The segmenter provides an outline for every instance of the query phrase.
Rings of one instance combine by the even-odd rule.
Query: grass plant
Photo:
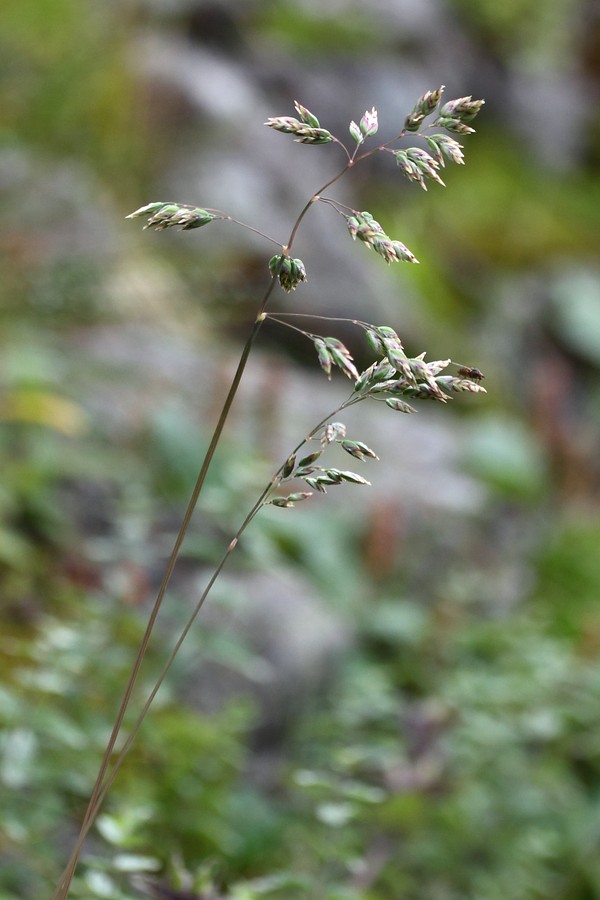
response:
[[[281,242],[219,210],[187,204],[160,201],[147,204],[127,217],[146,219],[145,228],[194,230],[222,220],[256,232],[278,249],[265,264],[266,287],[190,497],[119,706],[78,837],[51,900],[67,899],[84,842],[171,666],[213,586],[243,534],[262,508],[268,505],[288,509],[342,483],[360,487],[370,484],[366,478],[350,469],[340,469],[328,463],[328,451],[336,444],[357,462],[378,460],[377,454],[364,440],[348,435],[346,425],[337,418],[359,402],[377,402],[387,409],[407,414],[415,412],[415,403],[424,399],[446,403],[457,393],[483,393],[483,374],[477,367],[454,363],[450,358],[427,361],[425,352],[411,357],[394,327],[361,320],[309,316],[300,311],[270,312],[269,304],[276,289],[291,293],[308,280],[305,263],[292,255],[297,233],[315,203],[322,203],[343,220],[351,238],[377,254],[388,264],[402,262],[419,263],[414,254],[403,242],[390,236],[371,213],[350,208],[327,194],[337,182],[370,157],[382,153],[393,157],[402,175],[425,190],[432,184],[443,185],[442,173],[446,163],[464,164],[463,149],[457,138],[473,133],[472,123],[485,101],[464,97],[444,102],[443,86],[423,94],[392,137],[380,143],[377,109],[367,110],[359,121],[349,124],[349,140],[344,141],[322,126],[316,116],[299,102],[295,104],[296,116],[272,116],[265,124],[273,130],[292,135],[297,142],[315,146],[333,144],[343,155],[343,165],[309,198],[294,222],[286,241]],[[160,673],[132,725],[125,734],[124,721],[148,646],[186,535],[253,347],[266,320],[301,333],[313,345],[319,365],[329,380],[336,369],[351,381],[350,394],[303,436],[264,486],[233,536],[166,659]],[[364,371],[359,372],[347,347],[336,337],[323,332],[342,320],[362,331],[375,359]],[[403,140],[418,138],[421,145],[401,147]]]

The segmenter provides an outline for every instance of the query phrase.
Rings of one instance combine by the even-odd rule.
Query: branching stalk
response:
[[[351,122],[349,132],[356,144],[352,152],[335,136],[320,126],[317,117],[299,103],[294,104],[300,119],[286,116],[269,119],[266,124],[278,131],[294,134],[298,142],[311,144],[338,143],[348,159],[344,166],[310,197],[293,224],[287,243],[282,245],[267,234],[221,211],[184,204],[153,202],[131,214],[129,218],[148,217],[146,227],[196,229],[218,219],[230,221],[257,234],[282,248],[269,262],[272,279],[263,296],[209,444],[184,515],[115,719],[75,846],[51,900],[66,900],[84,842],[156,695],[215,582],[248,525],[266,503],[288,507],[311,496],[312,492],[293,492],[285,498],[273,494],[283,482],[301,478],[309,487],[324,493],[327,487],[345,482],[368,485],[365,479],[353,472],[321,465],[320,457],[330,443],[338,443],[342,449],[359,460],[378,457],[364,442],[345,439],[345,425],[330,422],[333,416],[367,398],[382,401],[395,411],[414,412],[404,397],[448,401],[454,391],[484,392],[480,382],[484,375],[474,367],[458,366],[458,375],[440,375],[451,360],[425,362],[423,354],[409,359],[396,332],[387,326],[375,326],[357,319],[311,316],[314,320],[348,321],[362,328],[380,359],[359,374],[346,347],[339,339],[311,334],[265,311],[277,281],[285,291],[292,291],[307,278],[303,261],[291,258],[291,250],[302,221],[315,202],[322,200],[345,218],[351,236],[384,258],[385,262],[418,261],[404,244],[389,237],[370,213],[358,211],[321,195],[351,168],[379,151],[392,152],[404,176],[426,188],[426,178],[443,184],[437,170],[448,160],[462,164],[461,146],[452,136],[435,134],[425,139],[434,156],[418,147],[396,152],[390,147],[404,137],[419,130],[426,117],[439,113],[435,121],[423,128],[439,127],[461,135],[473,132],[469,124],[484,103],[465,96],[441,106],[442,88],[424,93],[406,119],[404,128],[392,139],[360,154],[358,149],[379,130],[376,108],[366,111],[359,123]],[[314,343],[321,367],[330,378],[334,366],[355,382],[354,391],[345,402],[325,418],[298,445],[261,493],[232,539],[186,623],[112,765],[112,757],[151,636],[204,483],[261,326],[267,317],[301,332]],[[297,453],[322,430],[320,449],[298,460]],[[280,317],[304,314],[281,312]]]

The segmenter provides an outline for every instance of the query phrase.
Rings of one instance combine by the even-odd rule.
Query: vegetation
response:
[[[400,207],[386,182],[356,180],[357,195],[423,264],[389,268],[390,285],[408,285],[420,302],[392,322],[409,347],[423,345],[483,367],[488,395],[434,409],[416,451],[428,460],[437,418],[452,428],[466,492],[455,506],[433,496],[447,476],[433,472],[426,504],[390,508],[380,497],[359,516],[354,502],[366,489],[351,484],[288,509],[264,508],[244,537],[197,627],[192,629],[91,831],[70,895],[84,899],[154,896],[257,898],[525,898],[584,900],[600,895],[596,801],[600,784],[598,642],[597,484],[598,290],[593,252],[599,235],[597,186],[591,174],[598,143],[591,126],[567,172],[525,146],[501,117],[502,100],[482,86],[492,111],[462,170],[449,173],[447,192],[407,185]],[[43,3],[7,3],[0,16],[4,52],[2,182],[3,329],[0,380],[0,673],[0,898],[49,897],[78,830],[149,609],[199,457],[210,441],[206,423],[198,414],[198,369],[181,381],[168,371],[190,346],[220,372],[229,368],[239,329],[222,297],[254,295],[254,257],[243,249],[231,264],[228,283],[211,277],[231,251],[209,244],[213,223],[197,234],[134,237],[118,220],[144,196],[168,196],[160,175],[174,143],[173,129],[160,129],[146,110],[125,55],[141,24],[182,25],[185,3],[169,14],[157,2],[137,20],[127,5],[106,4],[94,12],[78,0]],[[204,515],[194,522],[123,727],[126,734],[164,665],[165,655],[267,470],[280,462],[281,450],[268,442],[277,403],[265,402],[254,430],[228,429],[205,482]],[[274,658],[254,630],[242,626],[254,583],[266,569],[288,576],[284,593],[315,597],[340,637],[318,679],[298,681],[295,693],[272,694]],[[250,41],[270,40],[301,57],[364,52],[364,23],[358,14],[320,18],[306,5],[289,3],[289,17],[269,3],[249,5],[240,24]],[[564,53],[573,10],[557,0],[544,41],[519,28],[523,4],[508,4],[505,16],[456,2],[465,31],[507,66],[555,58],[557,35]],[[315,332],[294,355],[311,366],[353,363]],[[346,440],[364,438],[383,460],[352,460],[351,468],[373,480],[388,451],[349,422]],[[372,16],[368,30],[368,53],[397,52],[390,35]],[[311,280],[292,296],[301,301],[319,282],[299,244]],[[371,360],[350,345],[359,371]],[[392,442],[405,421],[390,414]],[[324,465],[346,471],[341,455]],[[335,504],[345,489],[351,508]],[[407,460],[398,452],[398,479]]]

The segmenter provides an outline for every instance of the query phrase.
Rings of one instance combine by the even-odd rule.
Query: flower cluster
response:
[[[438,108],[438,115],[434,123],[452,132],[463,134],[469,134],[475,131],[468,125],[476,116],[484,104],[485,100],[473,100],[471,96],[467,96],[448,101]],[[407,116],[404,126],[405,131],[414,132],[418,131],[426,118],[435,112],[441,101],[444,85],[433,91],[427,91],[417,102],[411,113]]]
[[[386,404],[395,410],[408,413],[416,411],[402,398],[417,399],[432,399],[447,403],[451,393],[464,392],[474,393],[485,392],[485,388],[480,384],[483,374],[477,369],[459,366],[457,375],[440,374],[452,364],[451,359],[425,361],[425,352],[411,359],[405,353],[400,338],[393,329],[387,326],[375,326],[363,324],[370,343],[383,357],[361,373],[354,386],[355,393],[362,398],[384,399]]]
[[[345,483],[369,485],[369,481],[354,472],[333,467],[326,467],[316,464],[329,445],[337,444],[348,454],[361,461],[368,459],[379,459],[376,453],[361,441],[353,441],[346,439],[346,426],[340,422],[333,422],[324,427],[319,436],[316,432],[310,437],[320,440],[320,448],[298,460],[296,452],[289,457],[280,472],[278,485],[294,479],[301,479],[311,488],[321,493],[327,493],[327,487]],[[293,507],[296,502],[312,496],[312,492],[295,492],[283,497],[279,496],[269,499],[267,503],[278,507],[287,508]]]
[[[427,116],[434,112],[440,101],[444,89],[444,85],[442,85],[434,91],[428,91],[419,98],[412,111],[405,120],[404,129],[411,132],[418,131],[422,123]]]
[[[401,242],[390,238],[384,231],[382,227],[369,212],[364,212],[353,211],[353,215],[345,216],[349,231],[353,239],[359,238],[365,245],[383,257],[386,263],[405,261],[413,263],[419,263],[412,252]]]
[[[153,202],[142,207],[125,217],[131,219],[141,217],[148,217],[147,222],[143,229],[152,228],[162,230],[172,227],[178,227],[182,230],[189,230],[201,227],[216,219],[221,217],[199,207],[171,202]]]
[[[343,343],[339,339],[332,337],[322,337],[314,336],[313,341],[321,367],[330,381],[332,365],[338,366],[343,373],[348,377],[356,380],[360,376],[352,361],[352,357],[350,353]]]
[[[272,277],[277,276],[281,286],[286,292],[294,291],[300,282],[306,282],[307,278],[306,271],[302,260],[293,258],[280,254],[276,254],[269,260],[269,268]]]
[[[357,144],[362,144],[366,138],[375,135],[378,129],[378,116],[377,111],[374,106],[370,111],[366,111],[361,119],[359,124],[353,121],[350,123],[349,130],[350,134]]]
[[[312,492],[294,492],[285,497],[275,497],[270,499],[267,503],[281,508],[292,508],[296,502],[307,499],[312,496]]]
[[[300,119],[286,116],[274,117],[269,118],[264,124],[278,131],[296,135],[296,142],[310,144],[321,144],[331,142],[334,136],[328,131],[320,127],[320,123],[316,116],[296,101],[294,105]]]
[[[474,128],[470,127],[469,123],[474,119],[481,109],[485,102],[484,100],[473,100],[471,96],[468,96],[449,101],[442,106],[439,111],[439,115],[434,124],[445,128],[449,131],[461,134],[470,134],[475,132]]]
[[[416,182],[425,190],[428,190],[424,179],[429,178],[444,186],[444,183],[438,173],[440,166],[439,160],[433,157],[426,151],[420,148],[414,147],[405,150],[393,151],[398,165],[409,180]]]
[[[378,359],[362,373],[358,372],[349,349],[338,338],[302,332],[314,345],[321,368],[330,380],[334,366],[354,382],[354,390],[339,410],[365,399],[381,400],[394,410],[406,413],[416,412],[411,401],[428,398],[446,403],[457,392],[486,392],[481,383],[484,375],[476,368],[456,365],[450,359],[426,361],[424,353],[409,358],[395,329],[352,320],[361,327]],[[403,130],[397,137],[371,150],[392,153],[403,175],[426,190],[430,181],[445,185],[440,174],[447,161],[463,165],[462,147],[453,135],[431,132],[432,124],[422,127],[428,117],[435,126],[457,134],[471,134],[474,130],[470,125],[485,101],[464,97],[442,103],[443,87],[422,94],[406,119]],[[342,483],[369,484],[363,477],[353,472],[320,464],[320,458],[330,445],[336,445],[359,461],[379,458],[364,442],[347,440],[345,424],[332,422],[312,433],[306,440],[319,440],[320,448],[299,458],[297,451],[290,456],[273,480],[272,489],[292,479],[301,479],[309,489],[279,496],[271,489],[265,502],[285,509],[310,497],[313,491],[325,493],[328,487]],[[350,235],[378,254],[388,263],[404,261],[418,263],[416,257],[402,242],[391,238],[371,213],[352,209],[317,193],[312,199],[328,203],[345,219]],[[136,210],[128,218],[147,217],[146,226],[162,230],[173,226],[188,230],[200,227],[217,218],[232,218],[223,213],[185,204],[154,202]],[[321,127],[318,117],[298,102],[294,103],[297,117],[285,116],[269,118],[265,124],[275,130],[294,135],[298,142],[312,144],[335,142],[345,149],[349,167],[356,162],[356,149],[353,155],[332,133]],[[304,262],[288,255],[288,246],[280,245],[282,249],[269,260],[269,272],[285,291],[290,292],[307,279]],[[378,132],[378,113],[374,107],[366,111],[358,123],[353,120],[348,128],[357,148]],[[418,131],[428,147],[396,148],[397,139]],[[449,365],[455,365],[456,374],[446,373]]]
[[[441,134],[423,135],[430,149],[433,153],[440,167],[445,167],[445,159],[458,164],[464,164],[464,156],[462,152],[462,145],[453,138],[448,135]]]

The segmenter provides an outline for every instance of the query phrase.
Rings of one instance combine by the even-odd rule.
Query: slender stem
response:
[[[142,708],[109,772],[101,783],[85,818],[73,852],[74,856],[78,857],[88,834],[94,822],[97,813],[116,777],[121,765],[130,749],[157,693],[161,686],[181,646],[193,624],[209,592],[222,570],[229,556],[233,551],[239,538],[260,507],[264,496],[263,494],[230,543],[224,555],[216,568],[166,662],[154,686]]]
[[[275,285],[278,273],[276,269],[262,300],[253,326],[242,352],[239,363],[204,459],[166,567],[165,573],[155,600],[141,644],[133,666],[101,764],[84,817],[80,834],[66,867],[52,896],[52,900],[66,900],[84,840],[91,827],[106,793],[103,786],[112,753],[122,725],[148,644],[178,557],[209,468],[244,372],[249,355],[265,317],[264,311]],[[350,166],[348,162],[337,174],[326,182],[307,203],[298,216],[292,228],[284,253],[289,252],[302,220],[321,192],[341,178]],[[113,766],[108,777],[113,781],[116,774]]]
[[[345,153],[347,157],[350,164],[351,164],[353,160],[353,156],[351,156],[346,146],[336,137],[333,134],[332,137],[333,141],[341,147]]]
[[[332,198],[321,197],[320,198],[321,202],[331,205],[339,212],[341,211],[336,207],[341,207],[351,212],[357,212],[354,208]]]
[[[229,221],[238,225],[263,237],[279,247],[281,246],[281,243],[260,230],[241,221],[229,215],[224,216],[224,218]]]
[[[308,201],[300,213],[294,225],[288,241],[287,248],[290,249],[292,245],[299,227],[304,217],[313,204],[320,199],[321,193],[333,184],[343,177],[352,164],[348,162],[341,171],[323,185]]]
[[[364,159],[369,157],[380,151],[387,149],[390,145],[405,137],[407,133],[405,128],[399,134],[384,143],[365,152],[358,156],[353,160],[354,164],[358,163]]]
[[[277,323],[286,327],[294,330],[306,337],[311,339],[315,337],[313,334],[295,326],[290,323],[286,322],[279,318],[267,312],[266,316],[269,320]]]
[[[303,313],[278,311],[277,314],[278,319],[285,317],[293,317],[308,318],[326,321],[332,321],[346,322],[363,327],[372,327],[367,323],[357,319],[345,317],[324,316],[310,313]],[[270,313],[266,313],[266,317],[272,319],[276,318]]]
[[[241,357],[195,484],[172,550],[129,678],[107,746],[103,755],[100,768],[83,821],[82,830],[86,835],[93,822],[98,805],[98,799],[110,760],[139,672],[152,632],[195,508],[213,457],[244,371],[250,351],[263,320],[259,313],[244,347]],[[78,840],[63,877],[52,899],[66,897],[67,893],[60,893],[61,884],[66,891],[73,876],[82,843]],[[274,286],[274,279],[265,294],[261,306],[261,314]]]
[[[240,538],[264,504],[269,494],[279,483],[285,464],[284,462],[272,477],[255,502],[231,541],[203,591],[176,642],[125,741],[109,772],[103,780],[90,807],[79,834],[72,855],[77,859],[98,812],[120,769],[148,713],[153,702],[200,611],[209,593],[231,555],[237,546]],[[362,399],[351,394],[351,397],[322,419],[298,444],[289,455],[294,455],[307,443],[312,440],[321,428],[342,410]],[[65,873],[53,897],[61,896],[58,892],[62,888],[67,890],[75,870],[69,868]]]

